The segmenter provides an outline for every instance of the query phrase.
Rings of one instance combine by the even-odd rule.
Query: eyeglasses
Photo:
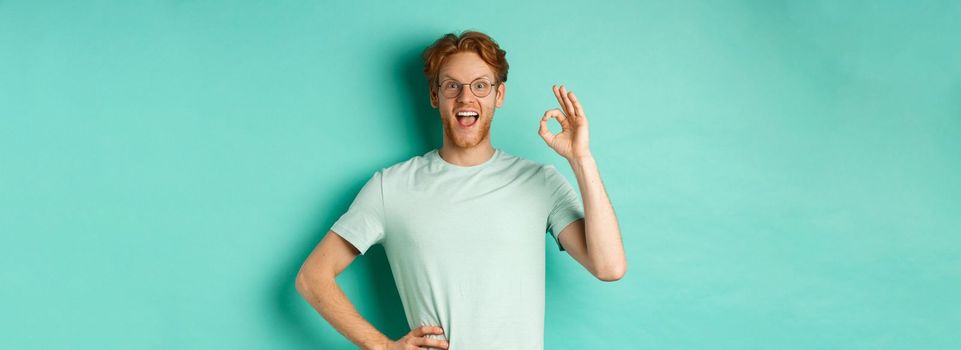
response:
[[[498,82],[492,83],[483,78],[479,78],[469,84],[470,89],[475,96],[481,98],[488,96],[493,89],[491,88],[500,83]],[[462,86],[468,84],[464,84],[452,79],[446,79],[438,85],[442,94],[447,98],[454,98],[458,96],[462,90]]]

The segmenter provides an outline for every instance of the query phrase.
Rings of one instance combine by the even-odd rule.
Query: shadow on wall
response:
[[[321,220],[312,224],[309,233],[300,236],[307,236],[299,254],[290,254],[291,258],[283,272],[279,275],[274,304],[282,321],[299,348],[304,349],[336,349],[338,344],[345,344],[346,338],[338,334],[337,338],[333,339],[326,333],[315,327],[320,324],[335,330],[297,291],[295,285],[296,276],[302,264],[313,249],[329,231],[333,224],[346,210],[367,179],[359,176],[360,180],[351,185],[336,202],[342,204],[334,206],[343,210],[324,213]],[[354,281],[357,290],[365,291],[365,296],[344,291],[352,303],[373,326],[392,339],[398,339],[408,332],[408,326],[400,299],[385,252],[380,244],[369,248],[365,255],[358,255],[348,268],[337,277],[339,283],[346,277]],[[375,305],[362,305],[362,300],[373,300]]]
[[[304,260],[327,233],[334,223],[347,209],[365,183],[374,172],[391,164],[372,164],[368,173],[357,174],[356,179],[332,207],[342,209],[335,212],[320,213],[321,221],[310,225],[311,229],[307,234],[301,251],[291,254],[291,259],[278,276],[274,304],[281,320],[300,349],[335,349],[337,344],[343,344],[346,339],[342,337],[335,339],[315,328],[318,323],[334,329],[315,311],[308,313],[312,319],[305,316],[304,309],[314,310],[295,289],[295,278]],[[422,51],[437,38],[425,39],[395,40],[408,45],[383,53],[398,58],[396,65],[389,67],[391,76],[402,92],[403,104],[396,110],[407,111],[399,116],[413,120],[413,127],[417,134],[412,142],[419,142],[419,155],[442,145],[443,136],[437,110],[430,106],[428,85],[423,73]],[[399,339],[410,331],[386,254],[382,246],[378,244],[370,248],[365,255],[358,256],[340,276],[352,276],[359,286],[359,290],[367,291],[368,295],[346,295],[357,307],[360,300],[373,300],[375,305],[364,305],[363,309],[372,309],[361,314],[383,333],[392,339]],[[397,161],[405,160],[414,155],[407,155]]]
[[[443,133],[438,110],[430,106],[429,85],[423,73],[422,51],[431,45],[436,38],[427,40],[416,39],[405,41],[419,44],[395,50],[398,58],[394,73],[398,82],[403,88],[405,102],[400,110],[409,112],[414,125],[414,130],[420,133],[416,139],[421,142],[418,155],[425,153],[432,149],[441,147],[443,143]]]

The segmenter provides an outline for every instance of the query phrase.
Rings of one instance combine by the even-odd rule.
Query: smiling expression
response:
[[[468,85],[480,77],[494,83],[496,76],[491,67],[482,60],[475,52],[462,52],[448,56],[439,71],[438,82],[450,79],[467,85],[461,87],[461,91],[456,97],[448,98],[441,93],[439,87],[431,96],[431,105],[439,110],[444,131],[445,143],[460,148],[469,148],[477,146],[485,142],[489,142],[489,132],[495,109],[502,106],[506,87],[503,83],[497,84],[495,89],[485,97],[477,97],[473,93]],[[466,125],[470,118],[461,118],[465,124],[458,120],[458,113],[464,115],[475,111],[478,117],[475,123]]]

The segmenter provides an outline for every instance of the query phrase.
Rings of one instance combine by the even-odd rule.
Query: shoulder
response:
[[[503,150],[499,150],[500,162],[510,164],[513,166],[520,167],[534,168],[538,168],[543,165],[535,161],[518,156],[511,153]]]
[[[521,157],[502,151],[501,154],[501,162],[504,166],[510,168],[514,174],[528,174],[545,178],[549,178],[560,174],[553,164],[543,163]]]
[[[427,167],[430,162],[430,157],[429,159],[430,152],[425,153],[427,154],[417,155],[405,160],[394,163],[388,166],[384,167],[377,171],[377,175],[383,178],[391,178],[400,176],[414,172],[421,168]]]

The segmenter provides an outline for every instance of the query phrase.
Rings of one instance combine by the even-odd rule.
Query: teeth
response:
[[[474,116],[474,117],[478,116],[478,113],[474,112],[467,111],[465,112],[459,112],[458,111],[457,116],[461,116],[465,117],[470,116]]]

